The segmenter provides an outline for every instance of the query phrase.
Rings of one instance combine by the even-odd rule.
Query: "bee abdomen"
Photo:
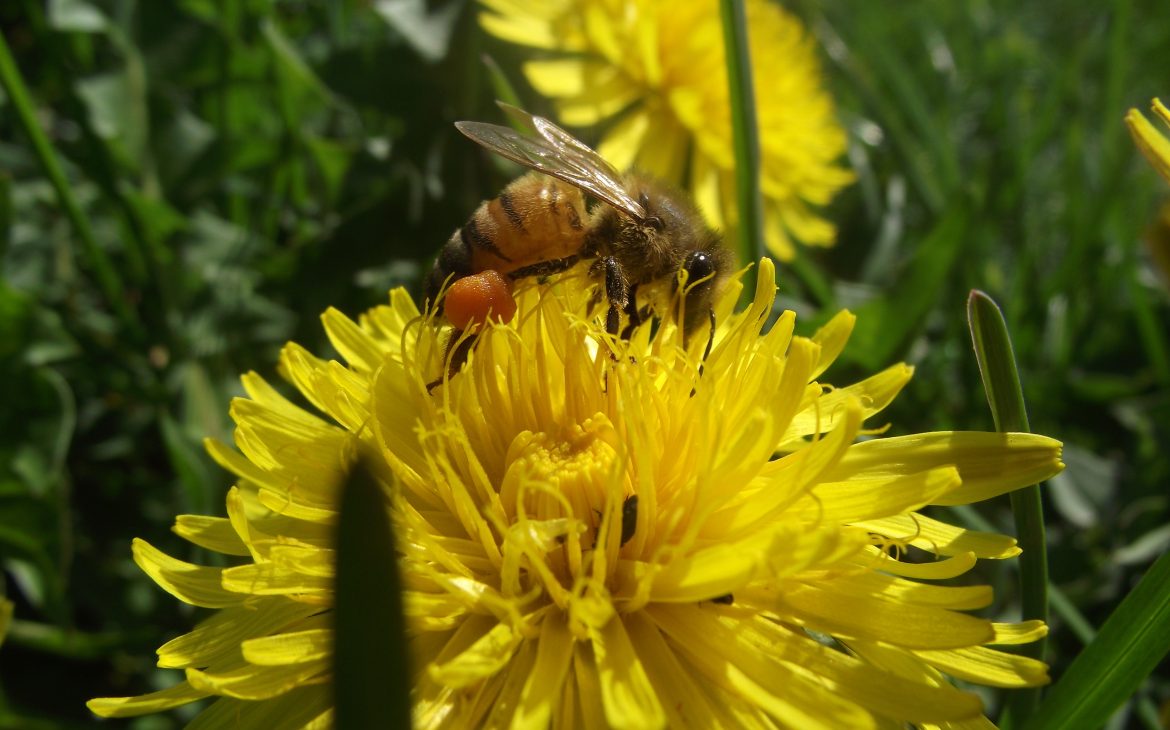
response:
[[[472,257],[462,228],[456,230],[441,249],[437,259],[427,278],[425,286],[425,297],[434,306],[445,282],[450,278],[454,280],[474,273],[472,266]]]
[[[512,258],[505,254],[497,244],[496,235],[499,231],[495,221],[490,213],[490,203],[484,203],[460,230],[461,239],[474,258],[477,252],[487,252],[505,262],[511,262]]]

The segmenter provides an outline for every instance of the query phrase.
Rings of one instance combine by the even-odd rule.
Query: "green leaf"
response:
[[[161,176],[166,180],[179,180],[187,174],[198,159],[210,150],[217,137],[214,127],[188,110],[182,108],[175,110],[175,115],[167,127],[159,132],[156,139],[155,152]]]
[[[353,150],[349,146],[307,132],[302,138],[305,143],[325,184],[327,193],[331,201],[336,200],[341,192],[344,181],[353,160]]]
[[[93,131],[117,154],[120,161],[136,170],[142,166],[145,152],[147,136],[146,105],[144,91],[129,72],[118,71],[89,77],[78,81],[76,87],[78,95],[86,106]]]
[[[3,273],[3,263],[11,241],[13,224],[12,187],[12,177],[5,172],[0,172],[0,273]],[[0,338],[0,352],[3,347],[3,340]]]
[[[1075,727],[1101,727],[1123,702],[1136,691],[1170,651],[1170,553],[1162,555],[1101,627],[1095,639],[1070,665],[1025,726],[1025,730],[1056,730]]]
[[[32,330],[33,316],[33,305],[29,296],[18,290],[11,288],[6,281],[0,278],[0,360],[20,355]]]
[[[435,62],[447,56],[451,35],[463,3],[449,2],[430,13],[428,7],[429,3],[419,0],[378,0],[375,5],[375,10],[390,26],[396,30],[423,59],[429,62]]]
[[[974,289],[968,299],[968,321],[985,391],[997,429],[1002,432],[1029,430],[1028,420],[1011,341],[1002,313],[996,303],[986,294]]]
[[[49,26],[57,30],[65,32],[98,33],[108,29],[108,21],[105,15],[94,5],[83,0],[48,0],[46,9],[46,13]]]
[[[385,487],[360,462],[352,471],[342,493],[336,540],[337,550],[334,672],[335,720],[338,730],[373,728],[409,728],[411,724],[410,703],[410,676],[407,660],[400,580],[395,557],[396,553],[389,515],[389,497]]]
[[[853,360],[867,369],[874,369],[888,365],[905,348],[920,330],[926,317],[935,307],[961,249],[968,220],[966,209],[957,204],[950,212],[940,219],[918,246],[916,255],[905,274],[883,295],[872,299],[856,308],[857,324],[842,359]]]
[[[58,154],[42,128],[27,88],[3,35],[0,33],[0,82],[4,87],[14,108],[22,128],[31,143],[38,162],[51,183],[66,214],[77,235],[83,256],[90,267],[107,302],[130,333],[137,335],[141,330],[141,326],[129,307],[125,298],[122,282],[102,247],[99,246],[88,218],[81,209],[76,193],[66,175]]]
[[[187,511],[200,514],[209,512],[211,507],[211,486],[213,482],[208,468],[203,459],[203,449],[198,446],[196,441],[189,437],[174,419],[168,413],[162,413],[159,417],[160,429],[172,469],[177,473],[185,496],[185,507]]]
[[[275,22],[266,17],[260,24],[262,35],[277,62],[276,67],[281,84],[281,90],[286,102],[286,114],[291,114],[297,118],[320,107],[322,103],[331,107],[340,106],[340,102],[318,77],[311,68],[302,58],[295,45],[288,39]]]
[[[971,336],[985,391],[997,430],[1001,432],[1028,432],[1029,424],[1011,340],[1001,311],[992,299],[982,292],[972,291],[968,299],[967,311]],[[1023,619],[1048,621],[1048,571],[1044,521],[1041,497],[1038,484],[1013,492],[1010,496],[1017,535],[1022,551],[1019,561]],[[1033,711],[1039,700],[1039,688],[1018,690],[1011,698],[1011,714],[1015,722],[1024,721]],[[1021,655],[1044,659],[1046,641],[1042,640],[1015,647]]]
[[[517,108],[524,108],[524,104],[522,103],[514,85],[500,66],[490,55],[485,53],[481,58],[484,65],[488,71],[488,76],[496,99]]]

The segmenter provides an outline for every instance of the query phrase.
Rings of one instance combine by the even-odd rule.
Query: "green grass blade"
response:
[[[997,430],[1001,432],[1027,432],[1029,428],[1024,399],[1010,337],[1001,310],[990,297],[979,291],[972,291],[968,300],[968,321],[984,387]],[[1022,612],[1023,620],[1037,619],[1048,622],[1047,571],[1047,557],[1041,496],[1038,485],[1033,485],[1010,494],[1016,530],[1022,553],[1019,559]],[[1039,703],[1039,688],[1018,690],[1013,696],[1010,705],[1012,717],[1017,724],[1026,719]],[[1044,659],[1046,641],[1042,640],[1017,647],[1021,654],[1039,659]]]
[[[735,172],[738,224],[737,256],[741,265],[757,262],[763,253],[762,197],[760,190],[760,151],[745,6],[743,0],[720,0],[721,15],[730,95],[735,163]],[[744,295],[750,297],[755,290],[755,270],[753,266],[744,282]]]
[[[410,678],[406,649],[400,580],[395,559],[395,547],[384,488],[361,463],[353,469],[342,493],[336,545],[337,549],[334,670],[335,722],[339,730],[370,728],[410,728]]]
[[[0,81],[8,95],[21,126],[31,142],[36,157],[54,189],[63,208],[81,243],[83,257],[96,278],[99,287],[112,309],[131,331],[138,332],[138,322],[127,306],[121,281],[105,253],[98,244],[92,229],[80,206],[54,149],[38,122],[27,88],[2,34],[0,34]]]
[[[1026,730],[1053,730],[1072,727],[1100,727],[1143,682],[1170,650],[1170,554],[1163,554],[1102,626],[1095,639],[1073,662],[1025,726]]]
[[[524,108],[524,105],[509,78],[492,56],[484,52],[481,57],[482,64],[488,70],[488,77],[497,100],[518,108]]]
[[[3,274],[3,263],[11,241],[11,230],[14,222],[12,200],[12,179],[7,173],[0,171],[0,274]]]

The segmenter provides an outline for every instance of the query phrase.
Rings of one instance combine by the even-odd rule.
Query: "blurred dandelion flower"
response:
[[[561,0],[549,3],[529,3],[516,0],[480,0],[487,10],[481,16],[482,27],[501,39],[559,55],[525,63],[524,74],[538,92],[555,100],[561,122],[571,126],[590,126],[616,119],[603,136],[597,150],[620,169],[635,167],[677,184],[686,184],[712,226],[734,236],[737,225],[730,101],[718,4],[710,0]],[[835,242],[836,228],[817,211],[854,178],[850,171],[836,163],[847,147],[847,136],[836,119],[832,99],[824,88],[816,45],[796,18],[768,0],[748,0],[746,6],[760,143],[761,186],[764,203],[765,241],[770,252],[785,261],[795,257],[794,241],[809,246],[829,246]]]
[[[1170,140],[1152,124],[1136,109],[1130,109],[1124,118],[1137,146],[1150,163],[1166,180],[1170,183]],[[1170,127],[1170,110],[1159,99],[1153,99],[1152,112]]]
[[[0,597],[0,645],[2,645],[7,635],[11,622],[14,607],[12,603],[4,598]]]
[[[1012,538],[960,529],[917,512],[925,506],[974,503],[1044,479],[1060,471],[1060,443],[1039,435],[944,432],[885,438],[861,425],[891,402],[912,374],[900,364],[852,386],[833,389],[817,380],[845,345],[854,317],[843,312],[811,338],[794,336],[792,312],[764,331],[775,295],[774,268],[764,259],[754,300],[745,311],[733,312],[739,282],[731,282],[718,302],[715,346],[699,370],[705,337],[683,345],[672,323],[640,326],[628,341],[608,337],[580,269],[547,286],[520,288],[516,319],[484,330],[463,370],[429,395],[424,385],[442,370],[443,337],[401,290],[354,322],[332,309],[323,316],[327,333],[349,366],[321,360],[292,343],[281,353],[282,372],[329,421],[292,404],[254,373],[243,378],[249,396],[232,404],[239,452],[212,441],[208,449],[240,479],[227,498],[227,518],[181,516],[174,530],[197,545],[243,559],[236,568],[200,567],[169,557],[139,539],[132,548],[136,562],[173,596],[219,613],[159,650],[159,665],[185,669],[185,682],[142,697],[92,699],[90,709],[108,717],[154,712],[206,697],[219,698],[194,721],[197,727],[284,728],[331,725],[328,687],[336,490],[355,451],[371,452],[386,484],[386,506],[396,524],[413,679],[413,710],[417,727],[726,727],[861,728],[911,723],[932,727],[986,727],[979,697],[954,687],[947,677],[1003,688],[1047,683],[1045,664],[990,647],[1033,641],[1047,632],[1042,622],[999,623],[965,613],[991,604],[990,586],[941,584],[968,572],[979,558],[1006,559],[1019,553]]]

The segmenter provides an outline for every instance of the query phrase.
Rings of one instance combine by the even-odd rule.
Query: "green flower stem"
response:
[[[98,244],[87,219],[83,213],[55,151],[37,121],[29,94],[4,37],[0,33],[0,80],[11,101],[21,125],[32,144],[35,153],[81,243],[83,257],[96,278],[102,294],[118,317],[133,333],[139,330],[138,323],[128,307],[120,279],[105,253]]]
[[[968,300],[968,321],[985,391],[997,430],[1001,432],[1026,432],[1030,430],[1021,386],[1009,334],[1001,311],[994,301],[983,292],[972,290]],[[1039,486],[1033,485],[1010,494],[1017,535],[1022,551],[1020,558],[1020,571],[1022,619],[1048,621],[1047,560],[1042,504]],[[1011,702],[1011,715],[1016,724],[1023,723],[1039,703],[1040,693],[1038,688],[1016,691]],[[1046,640],[1041,640],[1018,647],[1020,653],[1038,659],[1044,659]]]
[[[757,262],[763,253],[762,200],[760,189],[760,151],[745,7],[743,0],[720,0],[721,15],[730,94],[732,124],[735,159],[735,172],[738,218],[738,239],[736,248],[740,265]],[[755,268],[749,270],[744,286],[744,294],[748,297],[753,295],[755,288]]]

